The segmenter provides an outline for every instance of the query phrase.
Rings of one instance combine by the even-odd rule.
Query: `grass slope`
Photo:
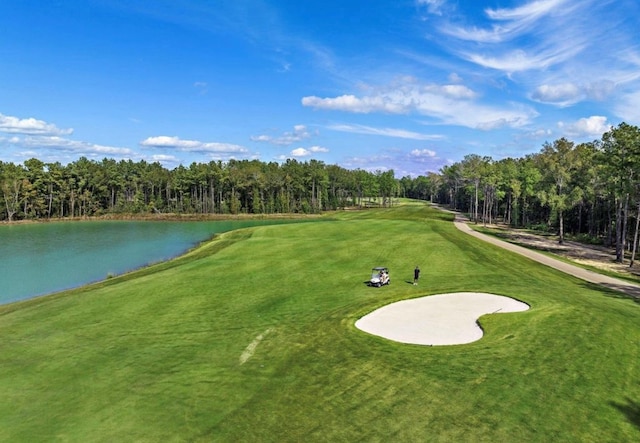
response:
[[[78,290],[0,307],[0,441],[463,441],[637,441],[640,434],[640,306],[634,302],[486,244],[454,229],[450,217],[418,203],[393,208],[340,214],[329,220],[300,224],[258,227],[227,233],[182,258]],[[510,296],[529,303],[533,309],[523,313],[486,316],[480,320],[486,335],[478,342],[461,346],[431,347],[399,344],[360,332],[352,325],[360,316],[391,302],[412,297],[459,291],[478,291]],[[379,289],[365,286],[371,266],[389,266],[393,284]],[[419,287],[410,285],[415,264],[423,269]]]

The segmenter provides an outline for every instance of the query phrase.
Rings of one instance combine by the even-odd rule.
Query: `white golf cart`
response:
[[[374,286],[379,287],[390,284],[390,280],[388,268],[384,267],[374,267],[372,270],[372,274],[369,283],[370,286]]]

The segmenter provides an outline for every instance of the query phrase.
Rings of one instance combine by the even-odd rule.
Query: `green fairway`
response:
[[[344,212],[306,223],[257,227],[226,233],[181,258],[77,290],[0,307],[0,442],[81,441],[352,442],[356,441],[529,442],[640,441],[640,304],[616,293],[591,285],[466,235],[453,227],[451,216],[415,202],[388,209]],[[481,317],[484,338],[468,345],[434,347],[400,344],[361,332],[354,325],[355,320],[383,305],[403,299],[448,292],[485,292],[513,297],[531,305],[530,311]],[[371,289],[365,283],[373,266],[389,266],[392,285]],[[422,269],[419,286],[411,285],[416,264]]]

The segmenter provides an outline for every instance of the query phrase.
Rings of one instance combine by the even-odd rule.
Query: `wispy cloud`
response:
[[[396,114],[405,114],[414,113],[432,118],[440,123],[457,125],[486,130],[506,126],[519,127],[529,123],[531,119],[537,115],[536,111],[526,106],[508,102],[499,107],[479,103],[480,95],[466,86],[459,84],[422,84],[412,78],[405,78],[400,82],[396,82],[386,87],[370,88],[367,95],[360,97],[353,95],[345,95],[332,98],[322,98],[311,96],[302,98],[302,104],[317,109],[358,113],[372,113],[376,112]],[[383,135],[388,135],[391,131],[385,130]],[[365,129],[354,127],[352,131]],[[367,133],[374,133],[370,128]]]
[[[394,128],[377,128],[369,126],[352,124],[332,124],[327,126],[328,129],[337,131],[361,134],[374,135],[379,135],[400,138],[418,140],[439,140],[443,138],[443,136],[438,134],[424,134],[406,130]]]
[[[499,43],[509,41],[528,33],[538,33],[540,27],[553,26],[559,18],[570,15],[576,8],[576,3],[569,0],[535,0],[514,8],[502,8],[496,9],[488,8],[484,10],[486,17],[494,22],[484,27],[472,26],[460,26],[448,24],[441,27],[441,32],[461,40],[472,41],[478,43]],[[587,3],[593,0],[588,0],[581,3]]]
[[[200,95],[204,95],[208,93],[208,85],[206,82],[200,81],[195,81],[193,85]]]
[[[634,122],[634,124],[640,124],[640,106],[637,105],[640,103],[640,91],[623,94],[619,101],[615,104],[614,111],[616,115],[630,122]]]
[[[534,0],[514,8],[500,8],[496,9],[488,8],[484,10],[488,18],[501,23],[493,25],[493,35],[498,36],[498,41],[507,38],[512,38],[525,32],[531,32],[540,20],[544,20],[551,16],[566,15],[570,13],[572,8],[577,3],[570,0]]]
[[[638,21],[629,17],[637,17],[638,5],[634,0],[585,0],[581,1],[563,0],[526,0],[513,7],[485,8],[480,16],[465,14],[466,10],[457,9],[455,13],[436,17],[437,23],[432,32],[443,50],[452,55],[460,62],[484,68],[487,76],[505,79],[508,84],[528,89],[527,98],[535,102],[563,107],[574,106],[583,101],[610,101],[622,118],[638,118],[633,106],[626,106],[625,93],[640,88],[640,53],[634,40]],[[455,8],[455,2],[448,5]]]
[[[585,47],[578,42],[575,41],[571,43],[558,45],[548,48],[533,47],[528,50],[520,49],[515,49],[508,52],[500,53],[493,55],[488,55],[469,52],[460,52],[465,59],[483,67],[511,73],[533,70],[542,70],[566,61],[580,53]]]
[[[584,51],[588,44],[588,40],[576,17],[572,15],[579,6],[584,9],[591,0],[572,4],[567,0],[543,0],[526,3],[519,7],[510,9],[485,9],[485,15],[494,22],[489,28],[446,26],[441,28],[444,33],[461,41],[478,43],[477,49],[469,50],[467,45],[455,50],[461,58],[483,67],[511,73],[533,70],[543,70],[567,61]]]
[[[450,39],[445,39],[449,50],[461,59],[482,67],[511,75],[517,73],[537,72],[542,79],[555,74],[557,68],[565,70],[570,66],[581,65],[587,60],[603,60],[613,55],[604,51],[604,46],[597,46],[600,41],[614,41],[624,36],[624,32],[615,28],[616,16],[603,17],[608,11],[606,5],[609,1],[584,0],[579,2],[567,0],[533,0],[512,8],[487,8],[481,21],[456,24],[443,17],[438,30]],[[473,19],[459,14],[460,21]],[[588,61],[584,67],[589,71],[593,70]],[[549,80],[541,80],[540,84],[551,84]],[[476,43],[472,47],[468,42]]]
[[[257,142],[264,142],[276,145],[287,146],[311,138],[312,134],[305,125],[294,125],[293,131],[284,132],[282,135],[275,135],[263,134],[249,137],[251,140]]]
[[[509,9],[505,8],[494,9],[488,8],[485,10],[487,15],[491,18],[497,20],[534,20],[545,15],[570,2],[570,0],[537,0],[524,4],[518,7]]]
[[[426,7],[428,13],[438,15],[442,15],[447,2],[447,0],[416,0],[417,5]]]
[[[553,132],[549,129],[543,128],[539,128],[520,134],[515,140],[524,139],[537,140],[542,139],[546,139],[552,136]]]

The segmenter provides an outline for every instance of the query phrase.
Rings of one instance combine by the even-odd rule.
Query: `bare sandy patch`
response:
[[[485,293],[461,292],[463,293],[440,294],[396,302],[380,308],[356,321],[355,326],[362,331],[391,340],[403,343],[425,345],[452,345],[469,343],[479,340],[484,334],[477,321],[482,315],[498,313],[519,312],[529,310],[529,305],[509,297]]]
[[[257,336],[245,349],[241,355],[239,359],[240,365],[246,363],[253,355],[257,347],[260,343],[272,330],[272,328],[269,328],[262,333]]]

